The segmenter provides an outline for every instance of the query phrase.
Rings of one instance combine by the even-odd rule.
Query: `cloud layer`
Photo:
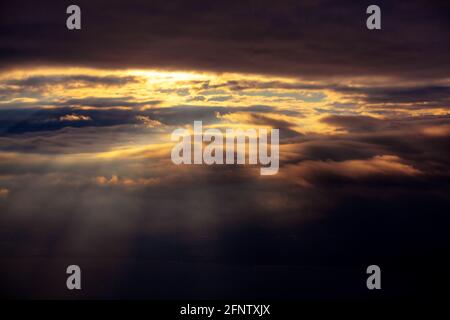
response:
[[[0,295],[8,297],[66,297],[64,267],[75,262],[82,265],[88,284],[85,297],[178,299],[213,298],[367,298],[364,268],[376,262],[386,271],[385,297],[434,297],[444,287],[448,265],[444,260],[449,251],[450,173],[449,4],[438,1],[378,2],[382,10],[382,30],[373,32],[365,28],[367,2],[318,0],[304,1],[77,1],[82,10],[82,30],[74,32],[65,29],[65,2],[19,0],[0,4],[0,228]],[[191,128],[194,120],[202,120],[205,128],[280,128],[280,170],[276,176],[262,177],[254,166],[176,166],[170,161],[171,133],[176,127]]]
[[[2,5],[0,24],[2,30],[0,66],[4,68],[12,65],[35,64],[63,64],[113,68],[160,68],[265,73],[315,77],[374,75],[381,76],[398,76],[410,78],[448,78],[450,65],[448,59],[449,45],[448,40],[449,24],[447,14],[449,7],[447,3],[440,1],[409,1],[405,3],[382,1],[377,3],[382,9],[382,32],[370,32],[365,26],[367,2],[314,0],[305,2],[291,1],[253,1],[225,2],[197,1],[193,4],[182,1],[173,1],[169,4],[164,1],[129,1],[125,4],[120,1],[81,1],[77,3],[82,9],[82,31],[70,32],[65,27],[65,4],[43,1],[37,3],[22,1]]]

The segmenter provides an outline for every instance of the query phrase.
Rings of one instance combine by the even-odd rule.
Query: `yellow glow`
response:
[[[20,96],[5,97],[0,102],[0,108],[13,103],[30,104],[40,104],[40,108],[56,108],[68,101],[81,101],[68,106],[77,110],[107,109],[134,110],[143,111],[155,108],[168,108],[176,106],[221,107],[226,111],[217,114],[218,123],[211,127],[221,127],[225,124],[234,127],[271,127],[271,125],[253,117],[259,111],[245,112],[250,106],[263,106],[273,108],[272,112],[263,112],[266,121],[282,121],[290,124],[289,129],[300,133],[341,134],[345,132],[323,122],[322,117],[333,114],[341,114],[364,115],[379,118],[383,118],[377,111],[389,107],[390,111],[406,116],[441,115],[449,114],[445,107],[428,108],[420,110],[406,104],[402,107],[381,105],[365,105],[358,96],[348,96],[330,89],[316,90],[296,89],[296,84],[313,85],[325,85],[316,81],[308,81],[294,78],[251,74],[155,70],[108,70],[71,67],[67,68],[47,67],[11,70],[0,74],[0,80],[16,80],[36,76],[54,76],[63,77],[79,75],[103,78],[114,77],[125,79],[117,84],[108,84],[101,81],[86,82],[73,80],[68,82],[51,82],[36,88],[32,87]],[[355,87],[365,85],[379,86],[392,79],[362,77],[349,79],[329,79],[331,85],[339,80],[341,84]],[[105,105],[97,106],[88,103],[93,99],[114,99],[118,101],[112,106]],[[159,126],[157,121],[146,121],[143,114],[143,124],[151,127]],[[233,112],[233,108],[240,108],[239,112]],[[241,87],[232,87],[239,83]]]

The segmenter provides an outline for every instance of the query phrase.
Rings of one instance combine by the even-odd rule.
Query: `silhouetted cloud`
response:
[[[128,83],[137,82],[139,78],[131,76],[97,76],[85,75],[82,74],[78,75],[63,75],[41,76],[34,76],[28,77],[21,79],[13,79],[3,82],[7,85],[26,87],[36,87],[59,84],[65,85],[69,84],[73,82],[82,83],[86,85],[93,85],[116,86],[123,85]]]
[[[146,2],[142,1],[81,1],[77,3],[82,9],[82,29],[74,33],[65,28],[66,4],[43,1],[36,3],[22,0],[2,5],[0,24],[2,31],[0,65],[4,68],[22,65],[50,64],[59,65],[63,64],[113,68],[152,68],[185,69],[282,74],[307,77],[352,76],[363,75],[400,76],[410,78],[444,78],[448,76],[450,64],[448,58],[449,44],[448,3],[439,1],[410,1],[406,3],[382,1],[377,3],[382,9],[382,32],[368,31],[365,25],[367,3],[344,1],[337,2],[322,0],[302,2],[244,1],[235,2],[201,1],[190,3],[183,1],[172,1],[170,5],[163,1]]]

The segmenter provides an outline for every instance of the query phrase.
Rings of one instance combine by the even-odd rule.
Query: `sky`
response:
[[[380,265],[386,280],[380,298],[431,297],[444,287],[442,276],[448,268],[445,258],[449,250],[450,202],[450,79],[449,4],[441,1],[376,2],[382,9],[382,30],[368,30],[365,24],[368,1],[77,1],[82,13],[82,30],[68,31],[65,25],[67,1],[25,1],[0,2],[0,296],[18,298],[116,298],[195,299],[199,298],[358,299],[375,295],[365,287],[366,267],[372,264]],[[275,176],[261,176],[256,165],[174,165],[171,160],[171,133],[177,128],[192,128],[194,121],[203,121],[204,128],[275,128],[280,130],[280,170]],[[85,290],[76,294],[65,289],[66,265],[81,265]]]

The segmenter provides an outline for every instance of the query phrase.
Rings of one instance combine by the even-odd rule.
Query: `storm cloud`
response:
[[[308,77],[352,76],[365,75],[394,76],[413,78],[446,78],[449,73],[448,13],[450,9],[448,3],[440,1],[410,1],[406,3],[382,1],[377,3],[382,9],[383,19],[381,32],[370,32],[365,26],[367,2],[314,0],[305,2],[291,1],[229,1],[225,2],[197,1],[193,2],[175,1],[168,3],[164,1],[126,1],[79,1],[78,5],[82,8],[82,31],[69,32],[65,27],[66,3],[18,1],[1,5],[1,47],[0,66],[4,68],[26,64],[75,65],[110,68],[150,68],[185,69],[281,74]],[[120,41],[124,38],[128,39],[124,45]]]

